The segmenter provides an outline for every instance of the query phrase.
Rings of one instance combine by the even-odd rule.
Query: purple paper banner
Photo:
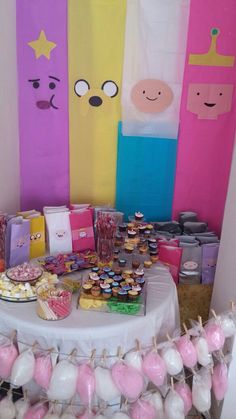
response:
[[[20,163],[21,169],[21,209],[25,210],[33,208],[40,209],[45,205],[58,205],[67,203],[69,198],[68,113],[68,73],[67,50],[67,0],[22,0],[16,2],[17,12],[17,41],[19,96]]]

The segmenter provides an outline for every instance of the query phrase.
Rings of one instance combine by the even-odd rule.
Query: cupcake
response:
[[[126,253],[130,253],[129,254],[133,252],[134,248],[135,247],[131,244],[127,243],[128,244],[125,244],[124,248]]]
[[[94,281],[100,280],[99,279],[99,277],[97,273],[93,272],[89,274],[89,278]]]
[[[143,287],[145,283],[145,282],[144,278],[136,278],[136,282],[139,286]]]
[[[145,230],[146,230],[146,226],[145,225],[141,225],[140,227],[139,225],[138,231],[139,229],[139,234],[143,235]]]
[[[148,224],[147,226],[146,224],[146,229],[150,231],[152,231],[154,228],[152,224]]]
[[[113,271],[112,271],[108,272],[109,279],[110,278],[114,278],[115,274],[115,272]]]
[[[135,212],[135,220],[140,221],[144,218],[144,215],[142,213],[138,211],[139,212]]]
[[[102,294],[103,298],[107,299],[111,298],[112,294],[112,290],[110,288],[108,289],[104,289],[102,292]]]
[[[113,288],[118,288],[119,287],[119,283],[115,281],[114,282],[113,281],[111,285],[112,287]]]
[[[110,289],[110,286],[111,285],[102,283],[101,282],[100,287],[102,290],[102,291],[106,289]]]
[[[159,259],[158,255],[156,254],[151,254],[150,252],[150,261],[151,259],[152,263],[156,263]]]
[[[133,288],[129,285],[125,285],[121,288],[126,291],[127,291],[127,292],[131,290]]]
[[[138,295],[142,293],[141,292],[142,289],[140,285],[134,285],[136,286],[132,286],[132,290],[138,293]]]
[[[135,230],[128,230],[128,237],[132,239],[134,239],[135,238],[137,234]]]
[[[118,292],[117,296],[118,300],[122,302],[125,302],[127,298],[128,292],[122,289]]]
[[[132,230],[135,226],[135,224],[131,222],[130,224],[129,222],[127,226],[128,230]]]
[[[118,263],[120,267],[124,267],[126,264],[126,259],[120,259],[119,258]]]
[[[112,289],[112,293],[113,297],[117,297],[119,292],[121,289],[120,287],[113,287]]]
[[[136,271],[134,272],[137,277],[143,277],[144,275],[144,270],[142,269],[136,269],[138,270],[134,270]]]
[[[149,246],[150,251],[158,250],[157,249],[157,244],[155,243],[150,243]]]
[[[143,247],[139,247],[139,253],[142,254],[146,254],[147,252],[147,246],[141,246]]]
[[[139,260],[137,259],[136,259],[132,261],[132,265],[133,269],[135,269],[139,268],[140,264]]]
[[[99,272],[99,267],[96,266],[92,268],[92,272],[97,273]]]
[[[123,223],[118,226],[120,232],[125,232],[127,228],[127,224],[125,223]]]
[[[148,242],[149,246],[151,244],[157,244],[157,242],[155,238],[148,238]]]
[[[114,269],[115,275],[121,275],[122,271],[122,269],[118,267]]]
[[[153,265],[152,264],[151,260],[146,260],[148,261],[144,261],[144,266],[145,268],[149,268]]]
[[[85,294],[90,294],[91,288],[92,290],[92,285],[87,283],[85,283],[84,285],[83,283],[82,289]]]
[[[124,269],[123,275],[124,273],[125,277],[131,277],[133,275],[133,271],[131,270],[127,270],[129,269],[125,270]]]
[[[132,301],[137,299],[138,295],[138,292],[134,291],[135,290],[131,290],[129,291],[128,292],[128,299]]]
[[[115,275],[113,278],[114,281],[118,283],[120,283],[122,280],[122,276],[120,275]]]
[[[135,281],[133,280],[135,279],[129,277],[125,279],[126,284],[129,285],[133,285]]]
[[[108,278],[103,282],[106,284],[112,285],[111,284],[113,283],[113,279],[112,278]]]
[[[100,296],[101,292],[101,288],[98,286],[93,286],[91,290],[91,294],[95,297],[96,297]]]
[[[122,287],[126,285],[126,281],[121,281],[120,284],[121,288]]]
[[[108,266],[105,266],[103,269],[104,273],[108,274],[111,270],[112,269]]]
[[[109,278],[108,274],[104,273],[100,276],[100,278],[103,282],[104,281]]]

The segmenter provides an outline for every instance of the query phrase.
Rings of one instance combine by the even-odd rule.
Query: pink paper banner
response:
[[[235,0],[191,0],[188,40],[183,91],[181,107],[181,113],[176,178],[173,209],[173,217],[177,218],[179,210],[193,210],[198,212],[200,220],[209,221],[209,227],[219,232],[221,228],[230,170],[236,123],[235,112],[235,92],[236,72],[234,55],[236,57],[236,31],[235,27],[236,17]],[[213,53],[207,54],[211,43],[213,39]],[[220,57],[214,54],[214,44],[215,40],[217,53],[224,57]],[[211,30],[213,35],[211,39]]]
[[[19,119],[20,141],[21,191],[21,210],[34,208],[41,209],[45,204],[50,206],[68,203],[69,191],[68,134],[68,87],[67,38],[67,0],[22,0],[16,2],[17,10],[17,42],[19,89]]]

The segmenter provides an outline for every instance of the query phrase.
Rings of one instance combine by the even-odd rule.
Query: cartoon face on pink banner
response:
[[[165,111],[169,107],[173,100],[173,93],[170,87],[164,82],[160,80],[156,79],[144,79],[135,84],[132,89],[131,94],[131,99],[136,108],[141,112],[148,113],[159,113]]]
[[[231,108],[232,99],[233,91],[233,84],[194,84],[189,84],[187,102],[187,110],[197,115],[199,119],[217,119],[219,115],[229,112]]]

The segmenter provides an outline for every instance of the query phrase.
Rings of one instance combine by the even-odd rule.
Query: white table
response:
[[[161,265],[155,265],[155,267],[147,270],[147,291],[146,316],[135,316],[112,313],[106,313],[76,309],[76,300],[74,300],[72,313],[65,319],[58,321],[47,321],[40,319],[36,313],[36,302],[26,303],[16,303],[0,301],[0,332],[8,333],[15,329],[19,340],[31,344],[36,340],[45,349],[54,346],[58,348],[61,353],[69,353],[76,347],[79,355],[88,356],[95,347],[98,355],[105,347],[110,355],[115,355],[117,352],[117,347],[121,345],[123,353],[135,346],[135,339],[139,339],[142,344],[146,345],[150,344],[154,335],[157,335],[159,341],[164,338],[167,332],[171,334],[175,329],[179,327],[179,311],[177,294],[175,285],[167,268]]]

